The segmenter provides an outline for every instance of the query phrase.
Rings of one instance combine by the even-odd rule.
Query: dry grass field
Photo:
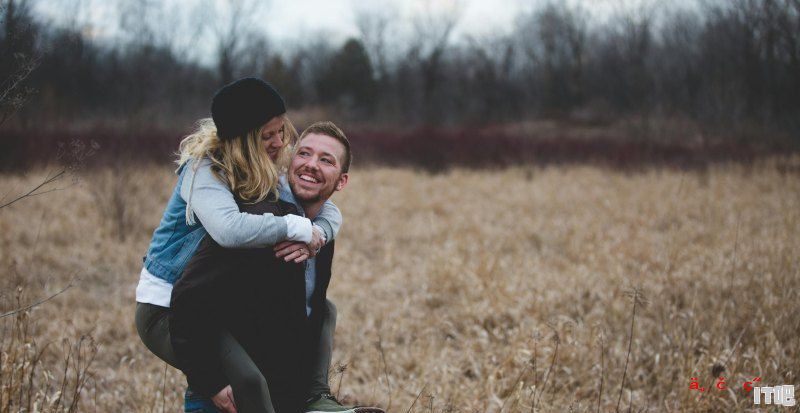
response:
[[[458,169],[434,176],[409,169],[354,168],[348,188],[334,197],[346,221],[338,241],[330,296],[339,308],[332,387],[345,401],[378,404],[393,412],[610,412],[752,411],[752,397],[742,389],[744,382],[760,376],[762,385],[800,384],[800,158],[763,161],[752,165],[716,165],[702,172],[658,169],[627,173],[591,166],[536,167],[481,171]],[[169,166],[84,171],[77,186],[25,199],[0,210],[1,313],[52,295],[72,283],[73,287],[32,310],[0,319],[0,412],[38,411],[123,412],[180,412],[184,379],[149,353],[139,341],[133,324],[134,296],[142,256],[174,182]],[[9,198],[35,187],[47,172],[39,169],[26,175],[0,175],[0,191]],[[690,391],[691,378],[697,378],[707,391]],[[726,377],[727,391],[714,388],[718,376]],[[73,404],[77,385],[82,397]]]

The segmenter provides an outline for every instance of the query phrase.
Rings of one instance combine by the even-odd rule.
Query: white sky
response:
[[[295,0],[255,0],[263,3],[257,21],[256,29],[265,31],[272,45],[278,50],[295,43],[323,37],[335,44],[358,34],[355,22],[356,11],[364,8],[377,10],[396,17],[395,22],[398,30],[409,30],[414,16],[447,12],[456,8],[460,9],[461,15],[450,40],[458,40],[470,36],[481,37],[494,34],[505,34],[511,30],[516,16],[521,12],[533,9],[548,0]],[[79,26],[85,27],[84,32],[100,39],[117,37],[121,34],[120,16],[130,9],[129,5],[154,4],[168,13],[179,14],[184,20],[178,28],[172,29],[175,33],[184,33],[192,26],[200,23],[198,18],[190,13],[200,1],[215,1],[219,4],[243,0],[34,0],[37,13],[58,22],[77,22]],[[565,0],[561,0],[577,5],[589,12],[594,17],[602,19],[615,11],[647,4],[650,8],[667,4],[686,3],[693,0]],[[196,41],[191,35],[181,34],[185,43],[195,50],[195,54],[202,62],[206,54],[212,54],[212,48]],[[171,24],[156,23],[155,27],[167,27]],[[157,20],[157,16],[148,18]]]
[[[365,2],[354,0],[305,0],[294,2],[273,2],[269,10],[275,14],[277,20],[293,21],[294,32],[283,32],[277,29],[271,31],[272,37],[276,39],[283,37],[295,38],[305,32],[320,30],[345,36],[358,34],[354,21],[357,8],[382,8],[394,13],[402,21],[408,21],[415,12],[423,12],[426,7],[436,10],[445,10],[452,7],[453,1],[443,1],[385,0],[373,2],[368,6],[364,6]],[[513,18],[519,9],[520,0],[463,0],[463,13],[457,28],[458,33],[478,34],[500,28],[513,22]]]
[[[456,7],[461,8],[461,16],[453,34],[455,39],[465,35],[479,36],[499,32],[506,32],[514,23],[514,19],[519,13],[546,2],[545,0],[345,0],[298,0],[294,1],[272,1],[269,7],[269,12],[276,21],[290,22],[294,30],[288,31],[274,25],[267,30],[275,41],[300,39],[304,33],[320,31],[342,38],[358,34],[354,20],[356,11],[360,8],[382,9],[391,11],[402,21],[409,22],[414,14],[452,10]],[[558,0],[578,5],[601,18],[618,9],[644,3],[657,3],[659,0]]]

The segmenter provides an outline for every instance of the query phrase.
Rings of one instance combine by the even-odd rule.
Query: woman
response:
[[[236,200],[254,203],[278,194],[279,176],[287,164],[290,148],[297,141],[297,132],[286,117],[284,100],[272,86],[260,79],[245,78],[224,86],[214,96],[211,107],[212,119],[201,119],[196,130],[181,142],[177,182],[159,225],[156,229],[145,257],[136,292],[137,299],[136,322],[138,332],[143,342],[154,354],[174,367],[178,367],[169,336],[169,305],[172,288],[203,238],[208,235],[225,248],[258,248],[289,240],[306,243],[307,247],[292,252],[284,259],[302,262],[335,236],[341,224],[341,214],[336,206],[328,201],[314,222],[296,215],[276,216],[270,214],[254,215],[239,212]],[[218,407],[225,408],[229,394],[225,388],[212,398]],[[225,352],[236,351],[236,340],[225,340]],[[245,362],[239,359],[226,358],[229,363]],[[233,370],[242,370],[253,366],[233,366]]]

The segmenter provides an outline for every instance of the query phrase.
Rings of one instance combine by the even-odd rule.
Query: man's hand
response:
[[[308,243],[285,241],[275,245],[274,250],[277,258],[283,258],[285,262],[293,261],[296,263],[300,263],[315,255],[315,251],[310,250]]]
[[[218,393],[212,397],[212,401],[219,410],[224,413],[237,413],[236,407],[234,401],[232,389],[230,385],[229,385],[224,388]]]

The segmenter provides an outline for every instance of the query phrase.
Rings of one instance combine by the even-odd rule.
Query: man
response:
[[[171,340],[181,367],[194,390],[207,397],[213,396],[214,405],[226,412],[355,412],[360,413],[383,412],[376,408],[354,408],[342,406],[330,393],[328,374],[331,361],[333,331],[335,327],[335,307],[326,297],[333,255],[333,240],[318,251],[308,251],[306,244],[285,242],[275,246],[275,251],[224,249],[206,236],[172,292]],[[254,204],[239,204],[242,212],[279,214],[296,213],[313,219],[330,196],[346,186],[351,158],[349,142],[343,132],[331,122],[318,122],[306,129],[301,136],[287,174],[289,193],[284,181],[280,200],[267,200]],[[301,264],[295,264],[294,259],[305,254],[316,255]],[[187,399],[187,407],[202,411],[209,404],[198,403],[192,408]],[[222,357],[236,359],[234,363],[220,363]],[[295,200],[294,204],[282,200]]]

